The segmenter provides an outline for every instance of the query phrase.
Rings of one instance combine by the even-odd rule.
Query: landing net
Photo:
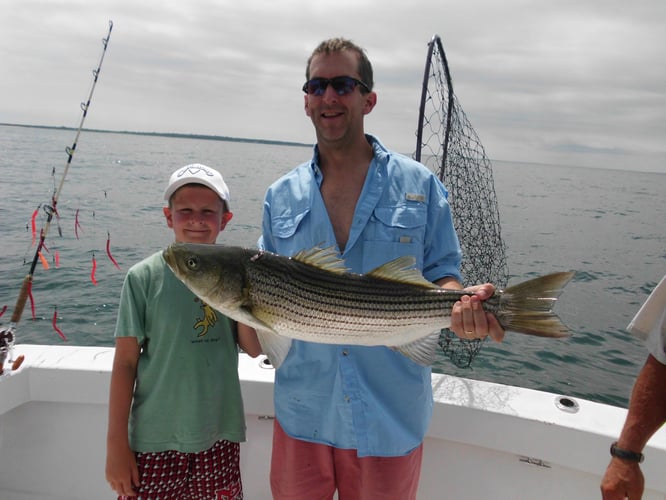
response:
[[[489,282],[500,288],[505,287],[508,280],[505,246],[501,236],[500,221],[491,164],[477,135],[470,123],[453,91],[452,80],[440,37],[436,34],[429,43],[424,75],[417,130],[417,142],[414,158],[427,166],[438,175],[448,190],[454,225],[459,238],[463,256],[461,267],[463,283],[467,286]],[[479,340],[462,340],[446,328],[441,334],[439,343],[443,351],[457,366],[468,367],[483,343]]]

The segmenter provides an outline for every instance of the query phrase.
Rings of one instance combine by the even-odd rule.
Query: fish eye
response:
[[[189,269],[196,270],[198,267],[198,263],[199,265],[198,259],[195,257],[188,257],[186,260],[186,264]]]

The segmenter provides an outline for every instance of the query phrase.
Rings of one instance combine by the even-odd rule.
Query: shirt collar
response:
[[[388,162],[389,153],[388,149],[384,146],[378,138],[370,134],[365,134],[367,140],[373,148],[373,154],[374,160],[378,162],[380,165],[384,165]],[[310,162],[310,167],[312,170],[313,174],[318,186],[321,186],[323,176],[319,165],[320,155],[318,145],[313,146],[313,156]]]

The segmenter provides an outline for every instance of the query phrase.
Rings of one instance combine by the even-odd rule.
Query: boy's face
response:
[[[215,243],[219,232],[223,230],[233,214],[225,210],[225,204],[214,191],[205,186],[194,184],[188,184],[178,189],[171,198],[171,206],[163,208],[168,227],[174,229],[175,242],[190,243]]]

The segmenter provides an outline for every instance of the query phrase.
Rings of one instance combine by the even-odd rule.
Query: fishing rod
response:
[[[11,359],[11,351],[15,338],[14,333],[22,315],[27,300],[30,296],[34,273],[38,262],[54,215],[58,218],[57,204],[77,146],[78,140],[85,121],[99,76],[110,38],[113,24],[110,19],[107,36],[102,39],[103,49],[97,68],[93,70],[93,81],[87,101],[81,103],[82,115],[81,120],[71,147],[66,147],[67,159],[64,170],[58,185],[54,190],[51,201],[51,205],[44,206],[44,210],[47,216],[46,221],[41,230],[38,244],[28,273],[23,282],[9,325],[0,331],[0,348],[5,344],[9,347]],[[0,362],[0,374],[3,368]]]

